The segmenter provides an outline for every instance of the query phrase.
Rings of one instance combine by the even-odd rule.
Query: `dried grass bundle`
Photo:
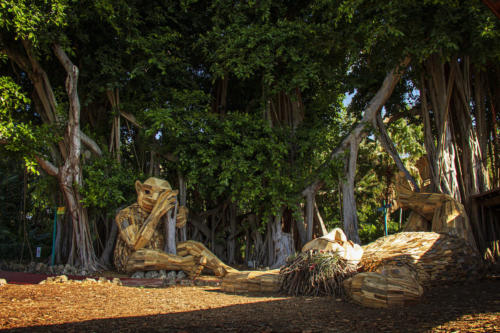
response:
[[[347,261],[339,256],[334,252],[328,252],[313,250],[303,252],[289,259],[286,265],[281,269],[280,274],[281,291],[294,296],[302,295],[317,296],[335,296],[339,297],[345,295],[343,287],[343,281],[356,273],[356,268],[348,265]]]

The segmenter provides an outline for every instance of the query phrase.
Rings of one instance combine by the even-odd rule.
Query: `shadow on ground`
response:
[[[149,316],[100,319],[56,325],[36,326],[15,329],[10,332],[199,332],[222,332],[226,331],[249,332],[322,332],[326,331],[339,332],[366,332],[387,331],[392,332],[457,331],[479,331],[490,332],[500,328],[500,277],[490,278],[471,284],[454,285],[428,290],[419,304],[402,308],[388,309],[370,309],[328,297],[296,297],[288,299],[215,308],[188,312],[164,314]]]

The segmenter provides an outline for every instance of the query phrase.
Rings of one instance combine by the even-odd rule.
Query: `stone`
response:
[[[37,272],[41,272],[45,270],[46,269],[46,265],[43,263],[37,263],[35,267],[35,271]]]
[[[159,275],[158,271],[149,271],[145,273],[145,278],[151,279],[158,278],[159,276]]]
[[[175,282],[177,275],[178,274],[174,271],[170,271],[167,275],[167,280],[174,280]]]
[[[159,274],[159,278],[163,279],[167,279],[167,274],[166,270],[160,270],[158,272]]]
[[[132,278],[137,278],[141,279],[145,278],[145,273],[142,271],[138,271],[134,273],[133,273],[131,277]]]
[[[185,286],[193,286],[194,284],[192,280],[185,279],[180,281],[180,285]]]
[[[187,277],[186,273],[184,271],[180,271],[177,273],[176,280],[178,280],[178,281],[183,279]]]
[[[113,284],[118,286],[122,286],[123,285],[120,279],[118,278],[113,278],[112,283]]]
[[[13,271],[23,271],[25,267],[23,266],[25,265],[14,263],[11,266]]]
[[[0,279],[0,286],[2,286],[8,284],[6,280],[7,279]]]
[[[64,274],[71,274],[73,271],[73,267],[68,264],[66,264],[63,269],[62,272]]]
[[[36,268],[37,263],[32,261],[32,262],[29,263],[27,267],[28,267],[28,271],[32,272],[35,271],[35,266]]]
[[[58,276],[54,278],[54,282],[61,283],[68,282],[69,279],[68,278],[66,275],[61,275],[59,276]]]

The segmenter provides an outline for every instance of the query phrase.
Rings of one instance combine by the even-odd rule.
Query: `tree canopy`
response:
[[[0,229],[20,251],[0,250],[0,255],[21,252],[27,242],[40,242],[26,231],[35,230],[39,235],[50,232],[52,217],[46,210],[65,205],[68,212],[59,225],[57,247],[58,261],[74,263],[91,268],[106,265],[116,232],[112,227],[116,210],[134,202],[133,182],[153,175],[168,180],[191,209],[186,237],[202,241],[227,263],[254,261],[270,267],[278,262],[272,253],[281,232],[289,234],[296,249],[326,228],[341,226],[352,240],[367,242],[383,233],[382,214],[376,209],[394,200],[393,178],[399,167],[417,185],[419,178],[416,161],[424,155],[429,160],[433,191],[449,193],[470,208],[470,195],[499,185],[500,34],[498,18],[481,2],[469,0],[382,1],[376,0],[336,1],[161,1],[121,0],[73,1],[3,0],[0,5],[0,150],[4,157],[0,168],[3,191],[14,191],[16,195],[0,197],[1,205],[11,211],[0,219]],[[400,213],[393,202],[391,231],[399,230]]]

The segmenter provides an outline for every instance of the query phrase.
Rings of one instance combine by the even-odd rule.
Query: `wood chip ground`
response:
[[[246,294],[237,295],[223,292],[217,287],[196,287],[142,288],[100,284],[78,285],[73,284],[45,285],[7,285],[0,287],[0,330],[31,332],[224,332],[374,332],[382,331],[397,332],[489,332],[500,331],[500,277],[491,277],[472,284],[464,284],[432,289],[425,293],[421,303],[408,307],[393,309],[371,309],[330,297],[288,297],[278,295]]]

